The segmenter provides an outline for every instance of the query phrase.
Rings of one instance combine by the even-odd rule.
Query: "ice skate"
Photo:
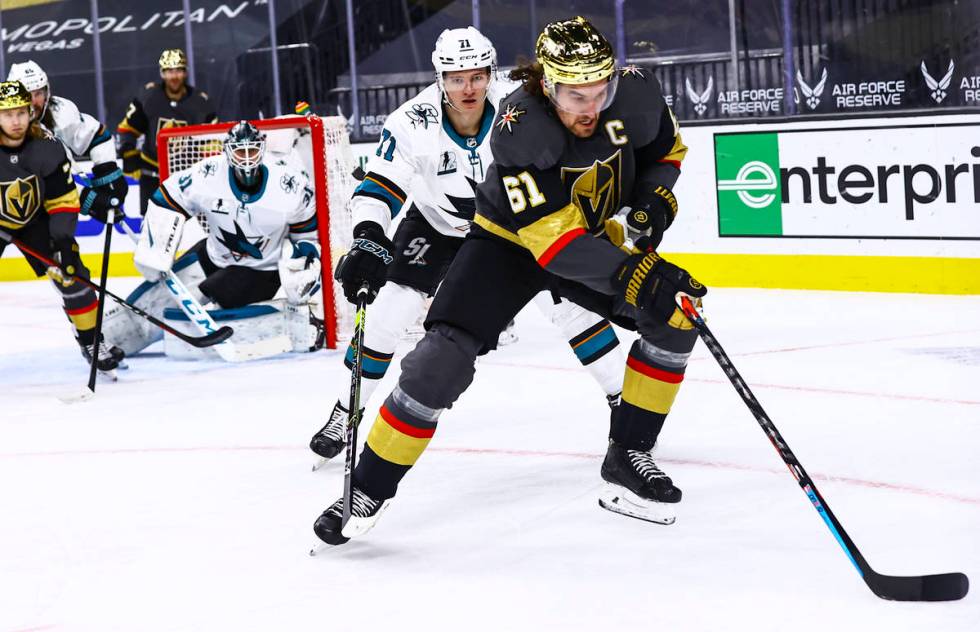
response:
[[[91,365],[93,354],[97,353],[96,367],[99,373],[105,377],[114,381],[117,381],[116,369],[127,368],[123,360],[125,353],[117,347],[107,345],[101,337],[99,343],[85,344],[79,340],[79,345],[81,353],[86,362]]]
[[[318,431],[314,435],[311,439],[309,446],[312,451],[320,457],[312,468],[315,472],[328,461],[344,450],[346,443],[346,428],[348,417],[348,411],[338,401],[335,405],[326,424]]]
[[[372,528],[390,503],[392,499],[376,500],[370,497],[355,486],[352,491],[351,517],[341,530],[343,507],[343,498],[338,499],[315,521],[314,531],[318,538],[328,545],[337,545],[345,543],[351,538],[364,534]],[[317,553],[317,548],[313,548],[311,555]]]
[[[611,441],[601,469],[601,476],[607,483],[600,495],[599,502],[600,507],[616,513],[639,519],[666,525],[673,524],[676,519],[676,504],[681,500],[682,492],[656,464],[648,451],[628,450]]]

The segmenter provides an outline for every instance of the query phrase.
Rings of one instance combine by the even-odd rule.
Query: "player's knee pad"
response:
[[[392,354],[410,326],[415,322],[425,309],[425,295],[417,290],[400,284],[388,282],[382,287],[371,307],[371,315],[365,333],[365,346],[384,354]]]
[[[103,324],[103,334],[108,342],[121,348],[129,355],[137,353],[156,341],[162,340],[164,332],[147,320],[115,302],[106,303]],[[127,297],[127,301],[158,319],[162,319],[164,308],[176,305],[173,296],[161,281],[144,281]],[[202,296],[197,287],[205,277],[196,255],[188,253],[175,260],[172,271],[188,288],[197,300],[201,300]]]
[[[424,406],[434,409],[449,408],[471,383],[475,372],[475,360],[483,344],[477,338],[462,330],[443,323],[438,323],[432,326],[413,351],[404,358],[401,365],[402,371],[399,381],[399,388]]]

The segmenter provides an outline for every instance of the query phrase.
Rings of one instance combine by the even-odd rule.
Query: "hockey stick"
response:
[[[793,453],[746,384],[690,299],[685,295],[679,295],[680,307],[697,330],[700,336],[735,388],[824,522],[870,589],[880,598],[901,601],[948,601],[962,599],[968,592],[970,582],[964,573],[949,573],[919,576],[892,576],[879,574],[872,569],[831,510],[811,479]]]
[[[224,326],[212,333],[202,336],[190,336],[170,326],[110,291],[106,289],[105,294],[127,309],[143,317],[156,326],[165,331],[170,333],[191,345],[200,348],[206,347],[217,344],[227,339],[234,333],[232,327]],[[23,252],[50,266],[59,267],[56,262],[33,249],[4,231],[0,230],[0,238],[14,244]],[[81,276],[73,275],[72,278],[95,290],[99,289],[97,284]]]
[[[96,382],[99,354],[99,350],[101,346],[102,329],[109,261],[111,246],[112,231],[116,213],[110,212],[107,218],[105,239],[100,281],[98,291],[98,297],[93,349],[88,385],[88,389],[94,394]]]
[[[211,316],[201,305],[186,286],[172,270],[167,270],[162,280],[164,285],[172,295],[176,303],[188,318],[203,335],[210,335],[220,329]],[[231,341],[227,339],[215,346],[215,350],[224,361],[235,362],[241,359],[235,347]],[[138,243],[139,237],[127,223],[123,222],[123,229],[134,243]]]
[[[343,503],[341,530],[342,534],[351,516],[353,488],[352,474],[356,463],[356,447],[358,426],[361,420],[360,395],[362,376],[363,350],[366,319],[366,310],[367,298],[369,290],[367,284],[363,284],[358,291],[356,296],[357,300],[352,341],[354,345],[354,359],[351,371],[351,382],[348,419],[346,431],[345,474],[344,480]]]

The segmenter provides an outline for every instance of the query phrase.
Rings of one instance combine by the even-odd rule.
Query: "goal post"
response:
[[[279,158],[306,172],[314,189],[319,242],[321,246],[322,289],[327,348],[335,349],[340,338],[349,335],[353,328],[353,313],[332,273],[337,261],[346,251],[352,239],[352,231],[347,205],[356,184],[352,174],[356,164],[351,151],[346,120],[342,117],[322,117],[307,115],[248,121],[267,136],[266,159]],[[238,121],[165,128],[157,136],[160,182],[174,172],[187,168],[203,159],[223,152],[223,137]],[[199,216],[202,227],[206,229],[206,220]]]

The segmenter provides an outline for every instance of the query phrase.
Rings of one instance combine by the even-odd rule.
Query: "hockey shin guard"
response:
[[[682,382],[689,357],[697,336],[696,332],[689,326],[685,329],[668,324],[653,329],[634,342],[627,359],[621,405],[613,413],[610,434],[612,440],[628,449],[648,451],[653,447]]]

